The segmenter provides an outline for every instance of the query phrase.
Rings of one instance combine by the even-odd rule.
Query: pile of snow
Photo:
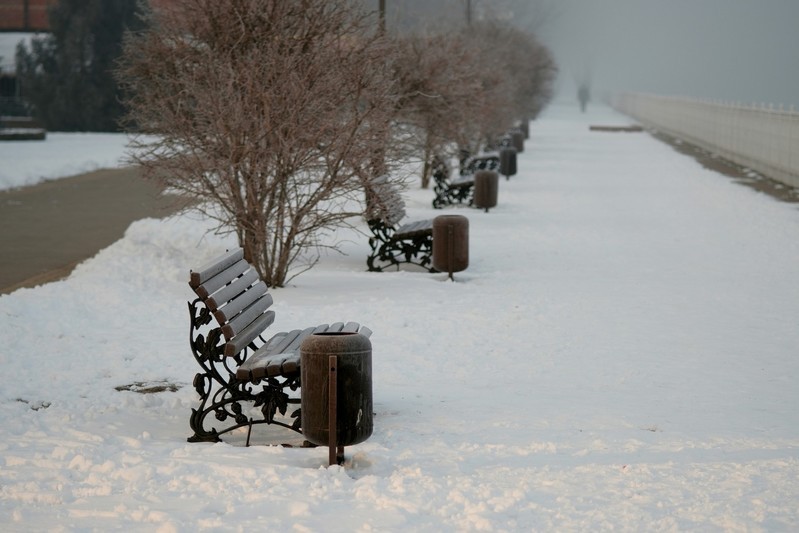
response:
[[[4,372],[0,394],[0,511],[4,531],[82,530],[188,531],[206,530],[317,531],[745,530],[786,531],[799,528],[799,357],[799,276],[799,211],[707,170],[644,133],[590,132],[589,123],[625,124],[627,119],[595,105],[584,116],[575,108],[555,106],[534,123],[519,162],[519,174],[500,183],[499,205],[488,213],[467,208],[447,210],[470,219],[470,266],[450,283],[444,275],[413,271],[366,273],[367,236],[352,232],[341,256],[330,256],[287,288],[274,290],[277,331],[343,319],[360,321],[372,328],[375,428],[370,440],[347,449],[346,465],[326,467],[328,450],[187,443],[189,414],[197,399],[191,382],[197,369],[188,348],[187,272],[235,243],[205,233],[209,223],[189,217],[135,222],[121,240],[78,267],[69,279],[0,297],[0,363]],[[431,209],[432,191],[407,192],[409,218],[430,218],[444,212]],[[144,394],[115,389],[138,381],[182,384],[178,391]],[[257,441],[282,437],[281,429],[258,426],[253,433]]]

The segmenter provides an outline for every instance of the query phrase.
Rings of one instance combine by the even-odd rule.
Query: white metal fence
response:
[[[699,146],[771,178],[799,188],[799,112],[762,106],[752,106],[637,93],[625,93],[616,96],[612,102],[615,108],[639,121],[642,125],[660,130],[675,137]]]

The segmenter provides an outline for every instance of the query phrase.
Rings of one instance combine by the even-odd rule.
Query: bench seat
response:
[[[256,381],[265,377],[286,376],[298,376],[300,372],[300,345],[305,338],[312,334],[331,332],[358,332],[369,336],[371,331],[355,322],[324,324],[302,330],[294,330],[277,334],[247,358],[238,368],[236,372],[236,379],[244,381]]]
[[[451,187],[457,188],[460,187],[470,187],[474,185],[474,175],[462,175],[450,180],[449,185]]]
[[[397,228],[391,238],[393,240],[412,239],[416,237],[422,237],[428,235],[432,235],[433,221],[432,219],[427,219],[407,223],[402,225]]]

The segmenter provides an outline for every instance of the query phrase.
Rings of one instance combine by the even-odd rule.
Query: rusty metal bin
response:
[[[440,272],[448,272],[450,280],[454,278],[452,273],[464,270],[468,267],[469,251],[469,223],[467,217],[460,215],[441,215],[433,218],[433,268]]]
[[[511,146],[505,146],[500,148],[499,152],[500,158],[500,167],[499,172],[507,178],[508,180],[510,176],[517,174],[517,150]]]
[[[492,207],[497,206],[498,190],[498,176],[497,172],[490,170],[480,170],[475,173],[474,178],[474,189],[473,206],[477,208],[485,209],[486,213]]]
[[[520,130],[523,132],[524,136],[524,140],[529,139],[530,135],[529,124],[529,119],[525,117],[521,120],[520,125]]]
[[[365,441],[373,432],[373,417],[371,343],[367,337],[359,333],[343,332],[311,334],[300,345],[301,369],[301,428],[306,439],[312,443],[330,447],[330,464],[343,462],[343,448]]]
[[[520,129],[514,129],[510,131],[511,141],[511,145],[516,149],[517,153],[522,153],[524,150],[524,141],[525,139],[523,131]]]

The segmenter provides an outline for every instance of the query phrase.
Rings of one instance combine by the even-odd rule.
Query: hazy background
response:
[[[555,54],[561,67],[559,86],[567,94],[577,78],[590,77],[596,93],[614,90],[630,90],[713,98],[746,102],[761,102],[799,106],[799,0],[562,0],[558,5],[558,14],[541,27],[541,36]]]
[[[576,82],[583,80],[590,81],[594,100],[615,91],[628,90],[756,103],[792,104],[799,108],[799,0],[471,0],[472,14],[477,18],[488,12],[500,18],[510,18],[519,25],[531,29],[553,52],[560,68],[558,83],[559,98],[576,98]],[[438,14],[435,24],[440,28],[464,24],[467,0],[386,0],[389,27],[394,28],[425,24]],[[378,0],[363,0],[377,10]]]

